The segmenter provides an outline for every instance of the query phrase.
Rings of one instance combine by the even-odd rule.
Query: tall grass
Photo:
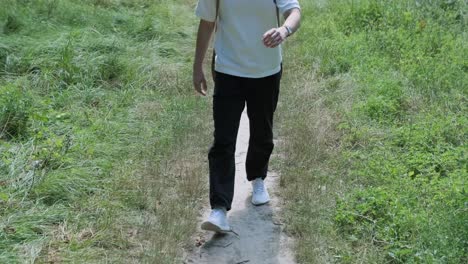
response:
[[[304,263],[462,263],[467,261],[468,218],[466,189],[467,169],[466,143],[467,135],[466,101],[468,81],[467,66],[466,1],[400,1],[332,0],[326,1],[303,1],[304,23],[295,41],[289,45],[282,104],[279,110],[281,131],[286,143],[281,147],[286,154],[282,166],[283,195],[288,203],[285,215],[288,219],[290,232],[298,238],[298,259]]]
[[[193,96],[190,73],[193,46],[191,39],[194,34],[193,1],[40,0],[36,1],[2,0],[0,10],[0,263],[46,262],[119,262],[177,263],[194,229],[200,198],[205,192],[203,157],[207,147],[209,116],[205,114],[206,102]]]

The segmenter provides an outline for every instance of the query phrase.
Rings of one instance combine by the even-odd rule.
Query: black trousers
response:
[[[216,72],[215,85],[213,98],[214,142],[209,151],[210,203],[211,207],[222,206],[230,211],[234,193],[235,169],[235,148],[241,115],[246,104],[250,128],[250,138],[245,167],[248,181],[251,181],[259,177],[264,179],[267,175],[268,165],[273,148],[273,117],[277,104],[282,70],[276,74],[262,78],[245,78]]]

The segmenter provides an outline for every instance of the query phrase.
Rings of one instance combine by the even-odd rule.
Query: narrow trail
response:
[[[249,122],[245,110],[242,116],[236,146],[236,172],[235,193],[231,211],[227,215],[233,229],[239,235],[231,234],[214,234],[210,232],[200,231],[196,234],[199,243],[188,252],[184,263],[219,264],[283,264],[295,263],[294,256],[291,248],[293,241],[282,231],[283,227],[278,216],[279,209],[279,202],[277,193],[278,175],[270,170],[266,179],[266,185],[270,194],[271,200],[269,204],[261,206],[255,206],[251,204],[251,184],[246,180],[245,163],[249,137]],[[199,222],[207,218],[210,212],[210,208],[206,207]]]

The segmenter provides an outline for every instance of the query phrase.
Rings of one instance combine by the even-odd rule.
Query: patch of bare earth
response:
[[[244,111],[242,117],[238,135],[236,150],[236,174],[235,193],[231,211],[227,214],[233,230],[238,234],[216,234],[199,230],[193,239],[193,246],[187,253],[184,263],[224,263],[228,264],[259,263],[271,264],[290,263],[295,263],[294,255],[291,250],[293,242],[284,232],[284,226],[279,215],[281,202],[278,198],[277,187],[279,183],[278,173],[269,170],[266,182],[271,198],[270,204],[259,206],[251,205],[251,184],[246,180],[245,163],[249,137],[249,130],[248,117]],[[211,210],[207,206],[199,219],[200,223],[207,218]]]

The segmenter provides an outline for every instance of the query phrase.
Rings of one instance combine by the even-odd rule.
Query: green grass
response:
[[[42,0],[38,1],[6,0],[1,2],[0,15],[0,263],[47,262],[126,262],[176,263],[194,230],[201,197],[206,192],[204,159],[209,137],[209,115],[204,114],[208,103],[193,96],[190,71],[195,26],[193,12],[193,1]]]
[[[193,53],[195,22],[193,11],[195,1],[103,0],[2,0],[0,11],[0,263],[47,262],[123,262],[178,263],[194,229],[201,199],[206,193],[205,155],[208,145],[210,126],[207,102],[194,96],[191,86],[191,60]],[[282,195],[286,202],[285,215],[287,231],[297,238],[296,250],[299,263],[463,263],[467,261],[467,135],[467,18],[465,1],[430,1],[302,0],[304,22],[300,32],[290,40],[286,50],[284,82],[278,114],[282,159],[280,163]]]
[[[281,149],[286,155],[281,164],[283,195],[288,204],[285,216],[288,220],[288,229],[298,239],[297,250],[299,263],[465,263],[468,258],[468,245],[467,180],[468,175],[466,142],[468,129],[467,110],[468,75],[467,70],[467,5],[465,1],[376,1],[356,0],[302,1],[304,20],[301,30],[287,49],[285,80],[279,116],[280,131],[285,143]]]

